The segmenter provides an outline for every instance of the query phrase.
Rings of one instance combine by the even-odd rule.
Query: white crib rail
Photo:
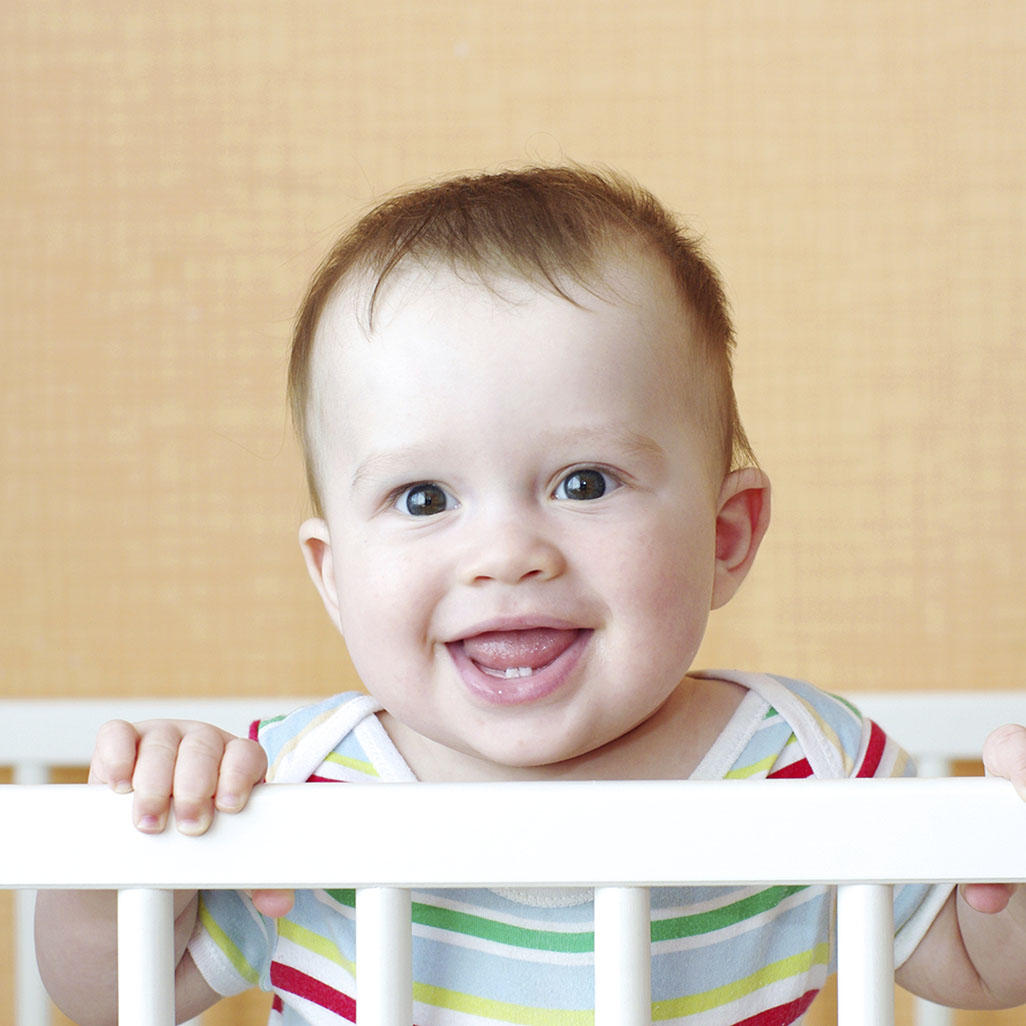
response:
[[[169,1026],[171,977],[168,950],[159,939],[143,945],[142,934],[170,937],[170,904],[161,893],[174,888],[354,886],[361,894],[356,917],[361,956],[392,973],[359,981],[360,1026],[410,1026],[409,888],[458,886],[592,886],[598,888],[596,958],[637,965],[640,983],[599,994],[595,1022],[629,1026],[649,1022],[644,990],[649,948],[640,891],[658,885],[746,883],[839,883],[839,1022],[844,1026],[885,1026],[892,1021],[890,884],[909,881],[1020,880],[1026,877],[1026,809],[1006,781],[964,778],[947,780],[485,784],[400,784],[338,788],[279,785],[260,788],[247,815],[220,818],[206,837],[142,836],[130,826],[129,797],[81,785],[0,787],[0,820],[19,843],[5,848],[0,886],[22,888],[69,886],[122,890],[122,949],[151,952],[122,974],[123,1019],[139,1026]],[[887,838],[887,844],[852,844],[859,837]],[[396,937],[407,938],[401,960],[391,946]],[[161,921],[155,930],[139,919],[138,910]],[[365,838],[358,847],[346,844],[353,835]],[[615,976],[598,964],[596,977]]]
[[[135,721],[154,717],[194,719],[213,723],[242,734],[255,714],[281,712],[308,703],[303,698],[279,697],[144,699],[41,700],[19,699],[0,700],[0,765],[13,766],[15,783],[33,784],[46,782],[53,767],[86,765],[98,727],[108,719],[119,718]],[[978,757],[986,733],[1004,722],[1026,722],[1026,694],[1014,691],[990,692],[915,692],[866,692],[850,696],[863,712],[881,724],[895,739],[916,756],[923,776],[946,776],[952,760]],[[16,1021],[19,1026],[49,1026],[51,1005],[38,979],[32,947],[31,893],[19,892],[15,907]],[[917,1026],[947,1026],[953,1021],[949,1011],[921,1000],[917,1005]]]

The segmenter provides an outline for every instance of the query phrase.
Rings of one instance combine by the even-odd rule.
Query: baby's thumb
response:
[[[1026,727],[1016,724],[1007,724],[992,731],[985,740],[983,748],[983,761],[987,775],[1010,780],[1021,798],[1026,799]]]
[[[281,890],[263,889],[250,891],[250,895],[254,905],[261,914],[270,918],[278,918],[286,915],[291,911],[294,904],[294,890]]]
[[[959,889],[964,899],[975,911],[987,914],[995,914],[1004,910],[1008,903],[1015,889],[1014,885],[989,883],[962,884]]]

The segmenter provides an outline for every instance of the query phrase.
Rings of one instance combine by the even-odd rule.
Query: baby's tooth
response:
[[[505,677],[508,679],[518,677],[527,677],[533,674],[533,670],[529,667],[522,667],[518,668],[514,667],[508,667],[505,672]]]

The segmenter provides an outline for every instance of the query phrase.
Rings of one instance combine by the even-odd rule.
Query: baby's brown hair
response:
[[[307,412],[314,338],[324,306],[342,283],[360,279],[371,282],[366,311],[368,328],[373,326],[375,302],[391,273],[406,262],[434,263],[478,274],[486,284],[489,273],[511,276],[538,284],[573,302],[564,285],[571,280],[593,291],[612,248],[630,246],[656,254],[669,268],[683,306],[691,315],[692,325],[682,320],[681,345],[695,342],[713,383],[712,408],[725,470],[755,462],[737,410],[732,381],[733,330],[721,281],[695,241],[649,192],[621,174],[573,166],[531,168],[456,177],[406,192],[377,205],[342,236],[316,271],[299,310],[292,343],[288,391],[294,422],[304,449],[311,496],[317,513],[321,512]]]

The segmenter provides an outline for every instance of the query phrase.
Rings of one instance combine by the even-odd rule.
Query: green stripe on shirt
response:
[[[415,924],[473,937],[512,947],[567,953],[586,953],[594,951],[594,934],[592,930],[574,931],[552,931],[529,928],[491,920],[487,917],[413,901],[411,917]],[[669,941],[715,932],[760,915],[776,907],[787,898],[805,889],[802,885],[769,887],[724,906],[704,912],[652,921],[651,934],[652,942]],[[331,897],[348,907],[355,907],[355,893],[352,889],[327,891]]]
[[[727,928],[776,908],[783,900],[807,888],[803,885],[769,887],[733,903],[704,912],[652,921],[652,942],[672,940],[696,936]]]
[[[433,906],[420,902],[412,902],[411,917],[414,924],[473,937],[508,946],[536,950],[566,953],[585,953],[594,951],[594,930],[576,931],[552,931],[523,927],[452,909]],[[355,908],[355,891],[351,889],[335,889],[325,892],[340,904]]]

